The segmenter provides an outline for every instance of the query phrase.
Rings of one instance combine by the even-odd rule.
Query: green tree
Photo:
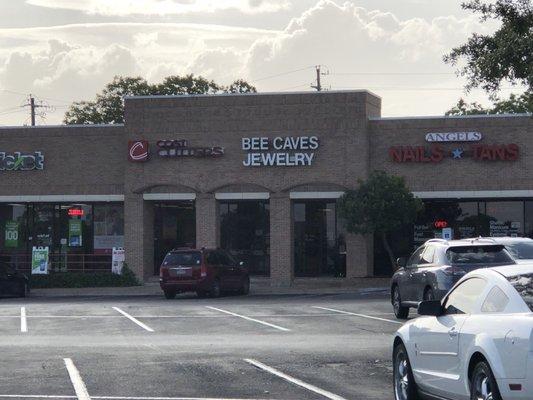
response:
[[[454,66],[462,65],[458,70],[459,75],[466,77],[467,83],[465,88],[467,92],[473,88],[480,87],[489,94],[494,103],[492,107],[486,108],[477,103],[468,103],[462,99],[452,108],[445,115],[493,114],[533,112],[532,96],[533,90],[533,6],[531,0],[497,0],[488,2],[481,0],[470,0],[461,4],[462,8],[480,14],[481,21],[496,20],[500,22],[499,28],[492,35],[483,35],[475,33],[462,45],[452,49],[450,53],[444,56],[444,61]],[[512,94],[508,99],[502,99],[497,96],[503,82],[508,82],[513,85],[523,85],[527,88],[525,93],[521,95]]]
[[[229,93],[241,93],[256,92],[256,88],[243,80],[238,80],[228,86],[219,85],[200,76],[196,78],[193,74],[184,76],[168,76],[161,83],[151,84],[141,77],[124,77],[116,76],[96,97],[95,101],[82,101],[73,103],[64,115],[64,124],[115,124],[124,122],[124,96],[161,95],[187,95]]]
[[[348,232],[355,234],[377,234],[382,240],[393,268],[396,264],[395,257],[388,240],[388,234],[415,222],[417,215],[423,208],[421,200],[415,198],[406,185],[402,177],[388,175],[382,171],[376,171],[371,173],[366,181],[359,180],[359,188],[345,193],[339,203],[339,215],[346,220],[346,228]]]
[[[496,99],[492,107],[486,108],[477,102],[467,103],[462,97],[455,106],[446,112],[446,115],[464,115],[487,114],[501,114],[524,113],[533,113],[533,92],[528,91],[520,95],[511,94],[508,99]]]
[[[482,35],[475,33],[468,39],[467,43],[455,48],[448,54],[444,56],[444,61],[453,65],[458,65],[459,60],[463,60],[467,63],[458,72],[467,78],[467,90],[476,87],[482,87],[486,92],[493,93],[500,89],[502,82],[507,81],[513,84],[521,84],[527,86],[530,91],[533,87],[533,6],[530,0],[498,0],[490,2],[479,0],[471,0],[461,4],[462,8],[481,14],[481,21],[484,22],[490,19],[499,20],[502,25],[491,35]]]

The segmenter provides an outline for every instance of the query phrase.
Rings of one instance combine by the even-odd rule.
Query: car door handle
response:
[[[456,337],[458,334],[458,332],[454,326],[453,328],[451,328],[448,332],[450,337]]]

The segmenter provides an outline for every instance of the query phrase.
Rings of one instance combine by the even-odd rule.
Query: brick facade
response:
[[[217,247],[220,243],[220,221],[216,196],[221,193],[267,193],[270,204],[270,272],[272,285],[289,286],[294,278],[294,241],[292,193],[340,193],[357,185],[357,180],[366,178],[371,170],[379,169],[405,177],[412,191],[531,190],[533,185],[529,172],[533,166],[533,125],[531,116],[397,119],[380,118],[381,100],[368,92],[340,92],[199,96],[138,97],[125,99],[125,126],[43,127],[0,128],[0,151],[44,151],[45,167],[43,171],[0,171],[0,199],[5,202],[23,196],[54,195],[122,195],[124,199],[126,259],[139,277],[148,278],[154,273],[154,205],[145,195],[165,195],[195,200],[196,210],[196,246]],[[486,143],[516,143],[520,148],[520,158],[513,162],[477,162],[469,159],[459,160],[447,159],[438,164],[396,163],[390,159],[389,147],[426,145],[423,137],[429,132],[448,132],[452,131],[482,131]],[[242,164],[248,153],[241,148],[242,137],[275,137],[317,136],[321,142],[311,166],[287,167],[247,167]],[[371,237],[346,235],[346,275],[348,279],[371,276],[373,272],[373,242]],[[156,142],[163,139],[187,140],[191,147],[222,146],[225,150],[224,157],[164,159],[156,155]],[[129,140],[147,140],[151,148],[150,161],[143,163],[127,162],[127,144]],[[443,144],[448,152],[453,145]]]

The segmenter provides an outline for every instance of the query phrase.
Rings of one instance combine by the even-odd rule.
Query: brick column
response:
[[[346,277],[351,278],[368,277],[373,276],[373,239],[372,235],[368,235],[364,236],[362,235],[346,234]]]
[[[125,239],[126,262],[140,280],[145,280],[154,275],[154,209],[152,203],[143,200],[142,194],[130,194],[125,196],[124,207]]]
[[[294,274],[293,233],[292,206],[289,193],[272,193],[270,200],[270,278],[271,286],[280,287],[287,287],[291,286]]]
[[[196,208],[196,246],[199,248],[203,247],[214,248],[219,247],[220,243],[219,214],[219,209],[214,194],[206,193],[202,193],[197,195],[195,206]]]

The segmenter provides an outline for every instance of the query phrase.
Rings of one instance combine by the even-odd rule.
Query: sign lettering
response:
[[[278,137],[272,138],[264,137],[250,137],[241,139],[241,150],[249,152],[242,164],[246,167],[275,166],[284,166],[288,167],[299,166],[311,166],[315,158],[315,152],[319,147],[319,141],[317,136],[301,136],[297,137]]]
[[[13,152],[15,153],[0,152],[0,171],[19,171],[42,170],[44,169],[44,156],[41,151],[37,151],[33,153],[29,153]]]

